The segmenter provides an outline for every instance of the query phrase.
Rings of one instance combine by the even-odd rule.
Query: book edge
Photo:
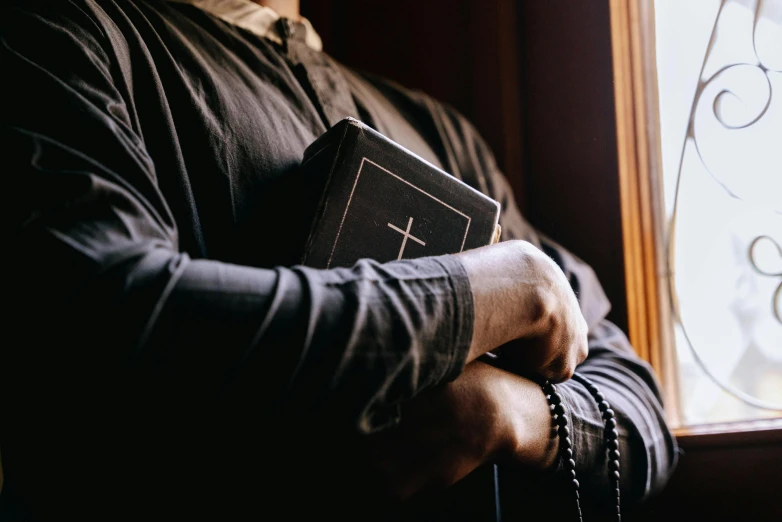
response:
[[[334,155],[334,159],[330,165],[329,170],[312,224],[311,224],[303,255],[301,259],[301,264],[306,265],[310,254],[313,243],[315,240],[319,229],[318,226],[325,212],[329,195],[329,190],[332,180],[335,168],[339,163],[345,138],[352,122],[347,121],[341,134],[338,139],[337,150]],[[308,156],[305,151],[306,158],[302,164],[302,168],[319,154],[333,145],[333,141],[327,140],[329,142],[320,148],[314,153]],[[346,120],[354,120],[351,118],[346,118]],[[324,134],[320,139],[328,134]],[[313,144],[317,144],[317,140]]]
[[[398,143],[394,141],[360,121],[350,117],[343,120],[350,124],[356,126],[360,132],[364,132],[369,131],[369,134],[380,139],[398,149],[412,156],[431,168],[443,174],[448,178],[450,183],[460,184],[480,197],[493,203],[499,207],[499,202],[478,190],[417,154]]]

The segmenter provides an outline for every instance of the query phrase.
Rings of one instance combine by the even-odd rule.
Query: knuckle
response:
[[[580,351],[579,358],[579,363],[580,363],[584,362],[587,358],[589,354],[589,349],[587,344],[584,344],[582,350]]]
[[[549,365],[544,376],[553,382],[561,382],[571,379],[575,370],[575,366],[569,362],[566,358],[558,358]]]
[[[588,357],[589,349],[588,344],[585,340],[581,340],[578,345],[575,351],[577,359],[578,364],[582,363]]]
[[[553,361],[542,369],[540,373],[546,378],[552,381],[557,381],[560,370],[560,366],[558,361]]]

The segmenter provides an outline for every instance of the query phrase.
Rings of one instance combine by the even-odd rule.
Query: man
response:
[[[636,358],[622,333],[604,319],[609,306],[592,271],[564,249],[539,236],[522,218],[488,148],[461,115],[425,96],[342,67],[320,52],[317,35],[299,15],[297,1],[14,1],[0,16],[0,119],[11,231],[11,333],[2,351],[2,449],[6,481],[0,501],[7,519],[176,520],[197,516],[224,520],[255,519],[283,507],[288,517],[349,511],[367,498],[404,499],[454,483],[488,461],[543,476],[557,469],[547,399],[536,382],[476,361],[482,354],[519,339],[503,353],[520,373],[566,382],[576,367],[599,384],[618,414],[625,497],[637,499],[662,486],[675,462],[675,444],[665,424],[656,383],[648,366]],[[263,246],[262,237],[296,216],[296,201],[277,202],[285,217],[277,223],[256,222],[252,210],[278,179],[293,174],[307,145],[344,116],[353,116],[501,202],[504,243],[456,255],[380,264],[364,260],[351,269],[316,270],[293,266],[285,246]],[[569,380],[560,387],[570,418],[577,471],[595,491],[608,491],[599,411],[585,388]],[[266,261],[253,267],[242,263],[258,248]],[[338,478],[348,469],[356,481]]]

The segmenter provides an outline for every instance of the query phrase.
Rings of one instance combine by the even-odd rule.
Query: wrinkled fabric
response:
[[[286,253],[287,245],[264,242],[298,215],[297,201],[275,201],[281,217],[273,223],[255,220],[257,201],[273,199],[275,183],[295,173],[305,148],[326,130],[322,109],[297,72],[286,48],[189,5],[163,2],[70,0],[16,2],[3,7],[0,22],[0,126],[6,206],[10,215],[10,330],[0,354],[0,444],[6,480],[0,502],[3,520],[156,520],[212,517],[222,520],[256,519],[280,507],[294,513],[319,513],[318,490],[327,490],[338,470],[319,468],[315,455],[328,455],[337,441],[397,423],[399,402],[456,377],[463,368],[472,334],[473,308],[469,282],[459,261],[449,256],[380,264],[365,259],[352,268],[322,271],[294,265]],[[340,74],[362,121],[502,203],[503,239],[524,238],[545,249],[561,265],[576,290],[590,328],[592,352],[580,370],[600,383],[617,412],[628,494],[641,498],[664,483],[675,459],[675,445],[662,417],[659,389],[649,366],[637,359],[622,333],[604,320],[609,306],[592,270],[561,247],[540,236],[523,220],[487,146],[461,115],[425,95],[349,70],[323,57]],[[575,383],[566,383],[562,394],[571,410],[578,470],[598,484],[606,478],[599,443],[599,415],[590,397]],[[267,252],[258,266],[244,265],[248,250]]]

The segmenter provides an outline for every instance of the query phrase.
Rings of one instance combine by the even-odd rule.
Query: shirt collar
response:
[[[199,8],[228,23],[246,30],[258,36],[266,38],[278,44],[282,44],[282,39],[279,34],[275,23],[281,16],[270,7],[262,6],[250,0],[168,0],[172,2],[189,4]],[[302,17],[300,21],[306,27],[305,42],[309,47],[317,51],[322,51],[322,41],[308,20]]]

